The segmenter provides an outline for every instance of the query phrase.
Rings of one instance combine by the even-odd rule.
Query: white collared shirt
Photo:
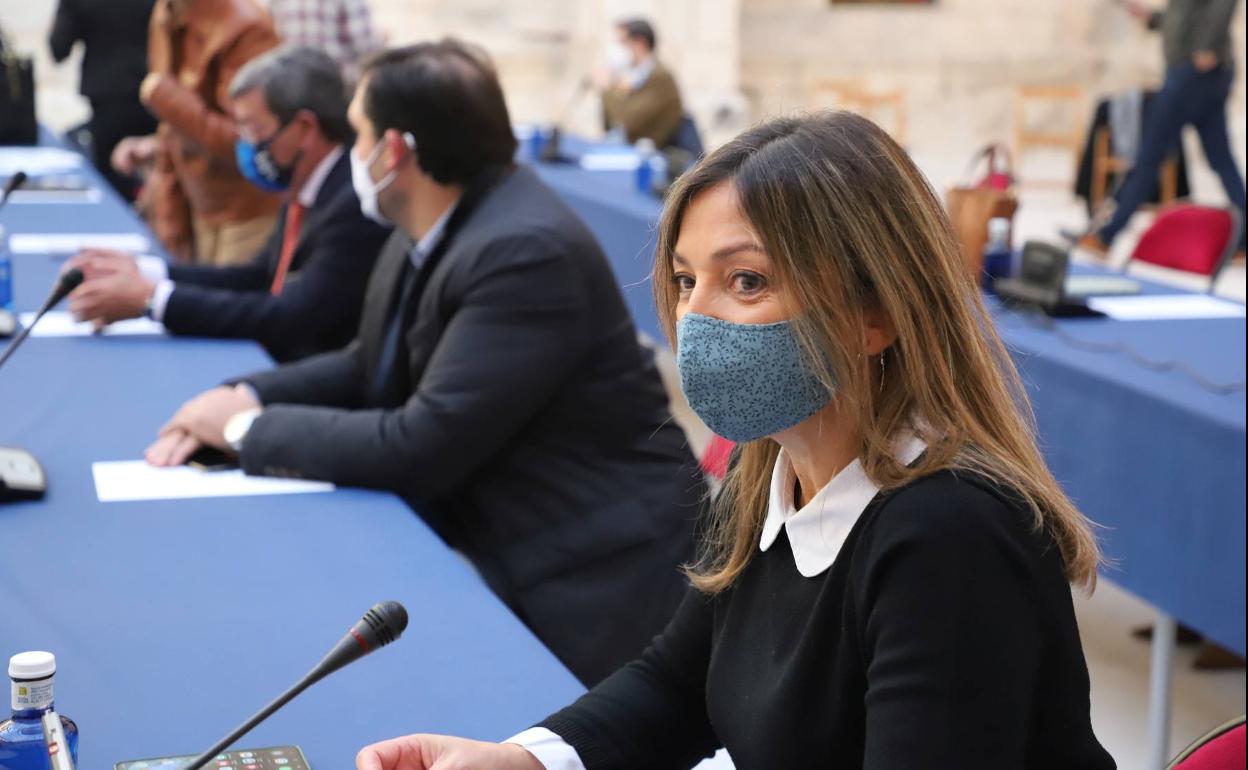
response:
[[[335,165],[345,151],[343,145],[336,145],[316,166],[296,196],[298,202],[306,208],[311,208],[314,204],[325,181]]]
[[[424,262],[436,247],[443,235],[448,221],[458,205],[458,200],[449,206],[439,217],[426,233],[422,236],[409,253],[409,257],[414,268],[419,271]]]
[[[152,317],[157,321],[162,321],[170,297],[176,287],[174,282],[168,278],[168,266],[164,259],[154,256],[142,255],[135,258],[141,276],[155,284],[151,301]],[[345,150],[342,145],[336,145],[316,166],[297,194],[296,201],[306,208],[312,208],[326,179]]]
[[[786,530],[797,570],[805,578],[815,577],[827,570],[839,554],[851,530],[867,507],[879,492],[879,488],[867,477],[858,459],[839,472],[800,510],[795,509],[794,498],[796,475],[785,453],[782,449],[773,468],[768,511],[760,539],[760,550],[766,552],[774,543],[782,527]],[[550,729],[535,726],[504,742],[520,745],[531,753],[546,770],[586,770],[574,748]],[[895,457],[905,465],[912,464],[926,449],[926,444],[915,435],[907,435],[899,441]]]
[[[763,523],[759,549],[765,552],[774,544],[782,526],[787,533],[797,570],[803,577],[812,578],[826,571],[835,560],[857,520],[880,490],[866,475],[860,461],[856,459],[838,473],[799,510],[795,508],[794,497],[796,476],[786,453],[782,448],[773,469],[767,519]],[[926,444],[911,434],[900,441],[895,457],[908,466],[926,450]]]
[[[624,72],[621,77],[631,90],[637,90],[648,80],[653,73],[657,63],[654,56],[650,55],[645,58],[636,65]]]

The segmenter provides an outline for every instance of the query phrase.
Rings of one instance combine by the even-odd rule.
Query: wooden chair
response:
[[[855,112],[879,124],[895,141],[904,146],[907,140],[908,118],[903,90],[899,89],[878,90],[869,88],[863,81],[824,79],[813,82],[811,89],[811,104],[818,107],[834,107]]]
[[[1076,168],[1085,130],[1086,102],[1086,93],[1080,85],[1023,85],[1015,91],[1013,136],[1012,147],[1015,163],[1021,167],[1024,154],[1031,150],[1040,148],[1065,150],[1070,152],[1072,173]],[[1038,106],[1058,107],[1067,114],[1068,124],[1055,128],[1051,127],[1033,128],[1029,123],[1029,113]],[[1056,180],[1043,180],[1040,184],[1055,184],[1066,185],[1069,179]]]
[[[1112,151],[1110,130],[1108,126],[1101,126],[1094,131],[1092,153],[1092,174],[1088,200],[1090,210],[1095,211],[1101,206],[1109,192],[1109,181],[1112,176],[1123,174],[1131,168],[1132,164],[1131,160],[1115,156]],[[1173,202],[1177,197],[1179,167],[1177,158],[1171,156],[1165,160],[1159,172],[1160,194],[1159,206],[1164,206]]]

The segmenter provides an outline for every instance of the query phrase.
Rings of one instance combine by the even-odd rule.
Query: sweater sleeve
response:
[[[1207,4],[1203,14],[1195,17],[1193,35],[1193,50],[1220,52],[1226,45],[1233,16],[1239,0],[1214,0]],[[1221,62],[1225,66],[1227,62]]]
[[[171,74],[162,74],[146,105],[156,116],[206,148],[219,158],[234,162],[234,145],[237,135],[232,118],[223,111],[229,102],[228,91],[234,76],[239,69],[255,57],[277,46],[279,41],[268,23],[249,27],[220,57],[216,77],[218,85],[213,104],[208,104],[200,94],[185,87]]]
[[[626,770],[645,767],[654,770],[683,770],[712,755],[721,745],[709,721],[705,696],[711,645],[712,600],[691,589],[669,624],[639,659],[621,668],[569,707],[547,718],[538,725],[552,731],[573,747],[587,770]]]
[[[992,494],[969,486],[964,493],[940,500],[926,499],[909,505],[896,501],[877,529],[858,601],[867,678],[864,769],[985,770],[1025,765],[1031,704],[1040,649],[1039,610],[1016,512]]]
[[[82,38],[81,26],[74,0],[60,0],[49,37],[49,48],[54,61],[58,63],[63,62],[70,54],[75,43]]]

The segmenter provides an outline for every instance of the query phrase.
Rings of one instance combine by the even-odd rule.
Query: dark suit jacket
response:
[[[53,58],[59,62],[68,57],[75,43],[82,40],[85,47],[81,68],[80,90],[83,95],[92,100],[110,97],[126,97],[137,104],[139,87],[147,72],[148,20],[151,15],[155,0],[60,0],[49,38],[49,44]]]
[[[260,342],[277,361],[287,361],[342,347],[354,337],[369,276],[389,231],[364,217],[351,183],[349,149],[345,149],[326,177],[312,207],[305,213],[294,255],[280,296],[269,293],[280,257],[287,210],[284,205],[275,228],[266,245],[250,264],[236,267],[170,266],[169,273],[176,286],[166,306],[163,322],[172,333],[199,336],[250,338]]]
[[[451,237],[447,251],[431,275],[405,335],[412,395],[399,409],[369,408],[366,395],[375,376],[390,305],[413,242],[396,229],[371,281],[358,336],[347,348],[246,378],[267,405],[244,441],[241,462],[247,473],[311,478],[397,491],[446,539],[473,560],[491,586],[583,682],[592,684],[637,655],[670,618],[685,586],[676,566],[692,556],[692,527],[705,487],[680,430],[670,419],[665,393],[650,354],[640,343],[606,258],[588,229],[528,168],[508,170]]]

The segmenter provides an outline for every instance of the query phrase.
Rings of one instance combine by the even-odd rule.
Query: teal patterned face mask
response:
[[[835,394],[835,390],[827,388],[808,367],[789,321],[767,324],[739,324],[688,312],[677,324],[677,365],[683,391],[691,407],[713,432],[734,442],[747,442],[777,433],[800,423],[827,405]]]

